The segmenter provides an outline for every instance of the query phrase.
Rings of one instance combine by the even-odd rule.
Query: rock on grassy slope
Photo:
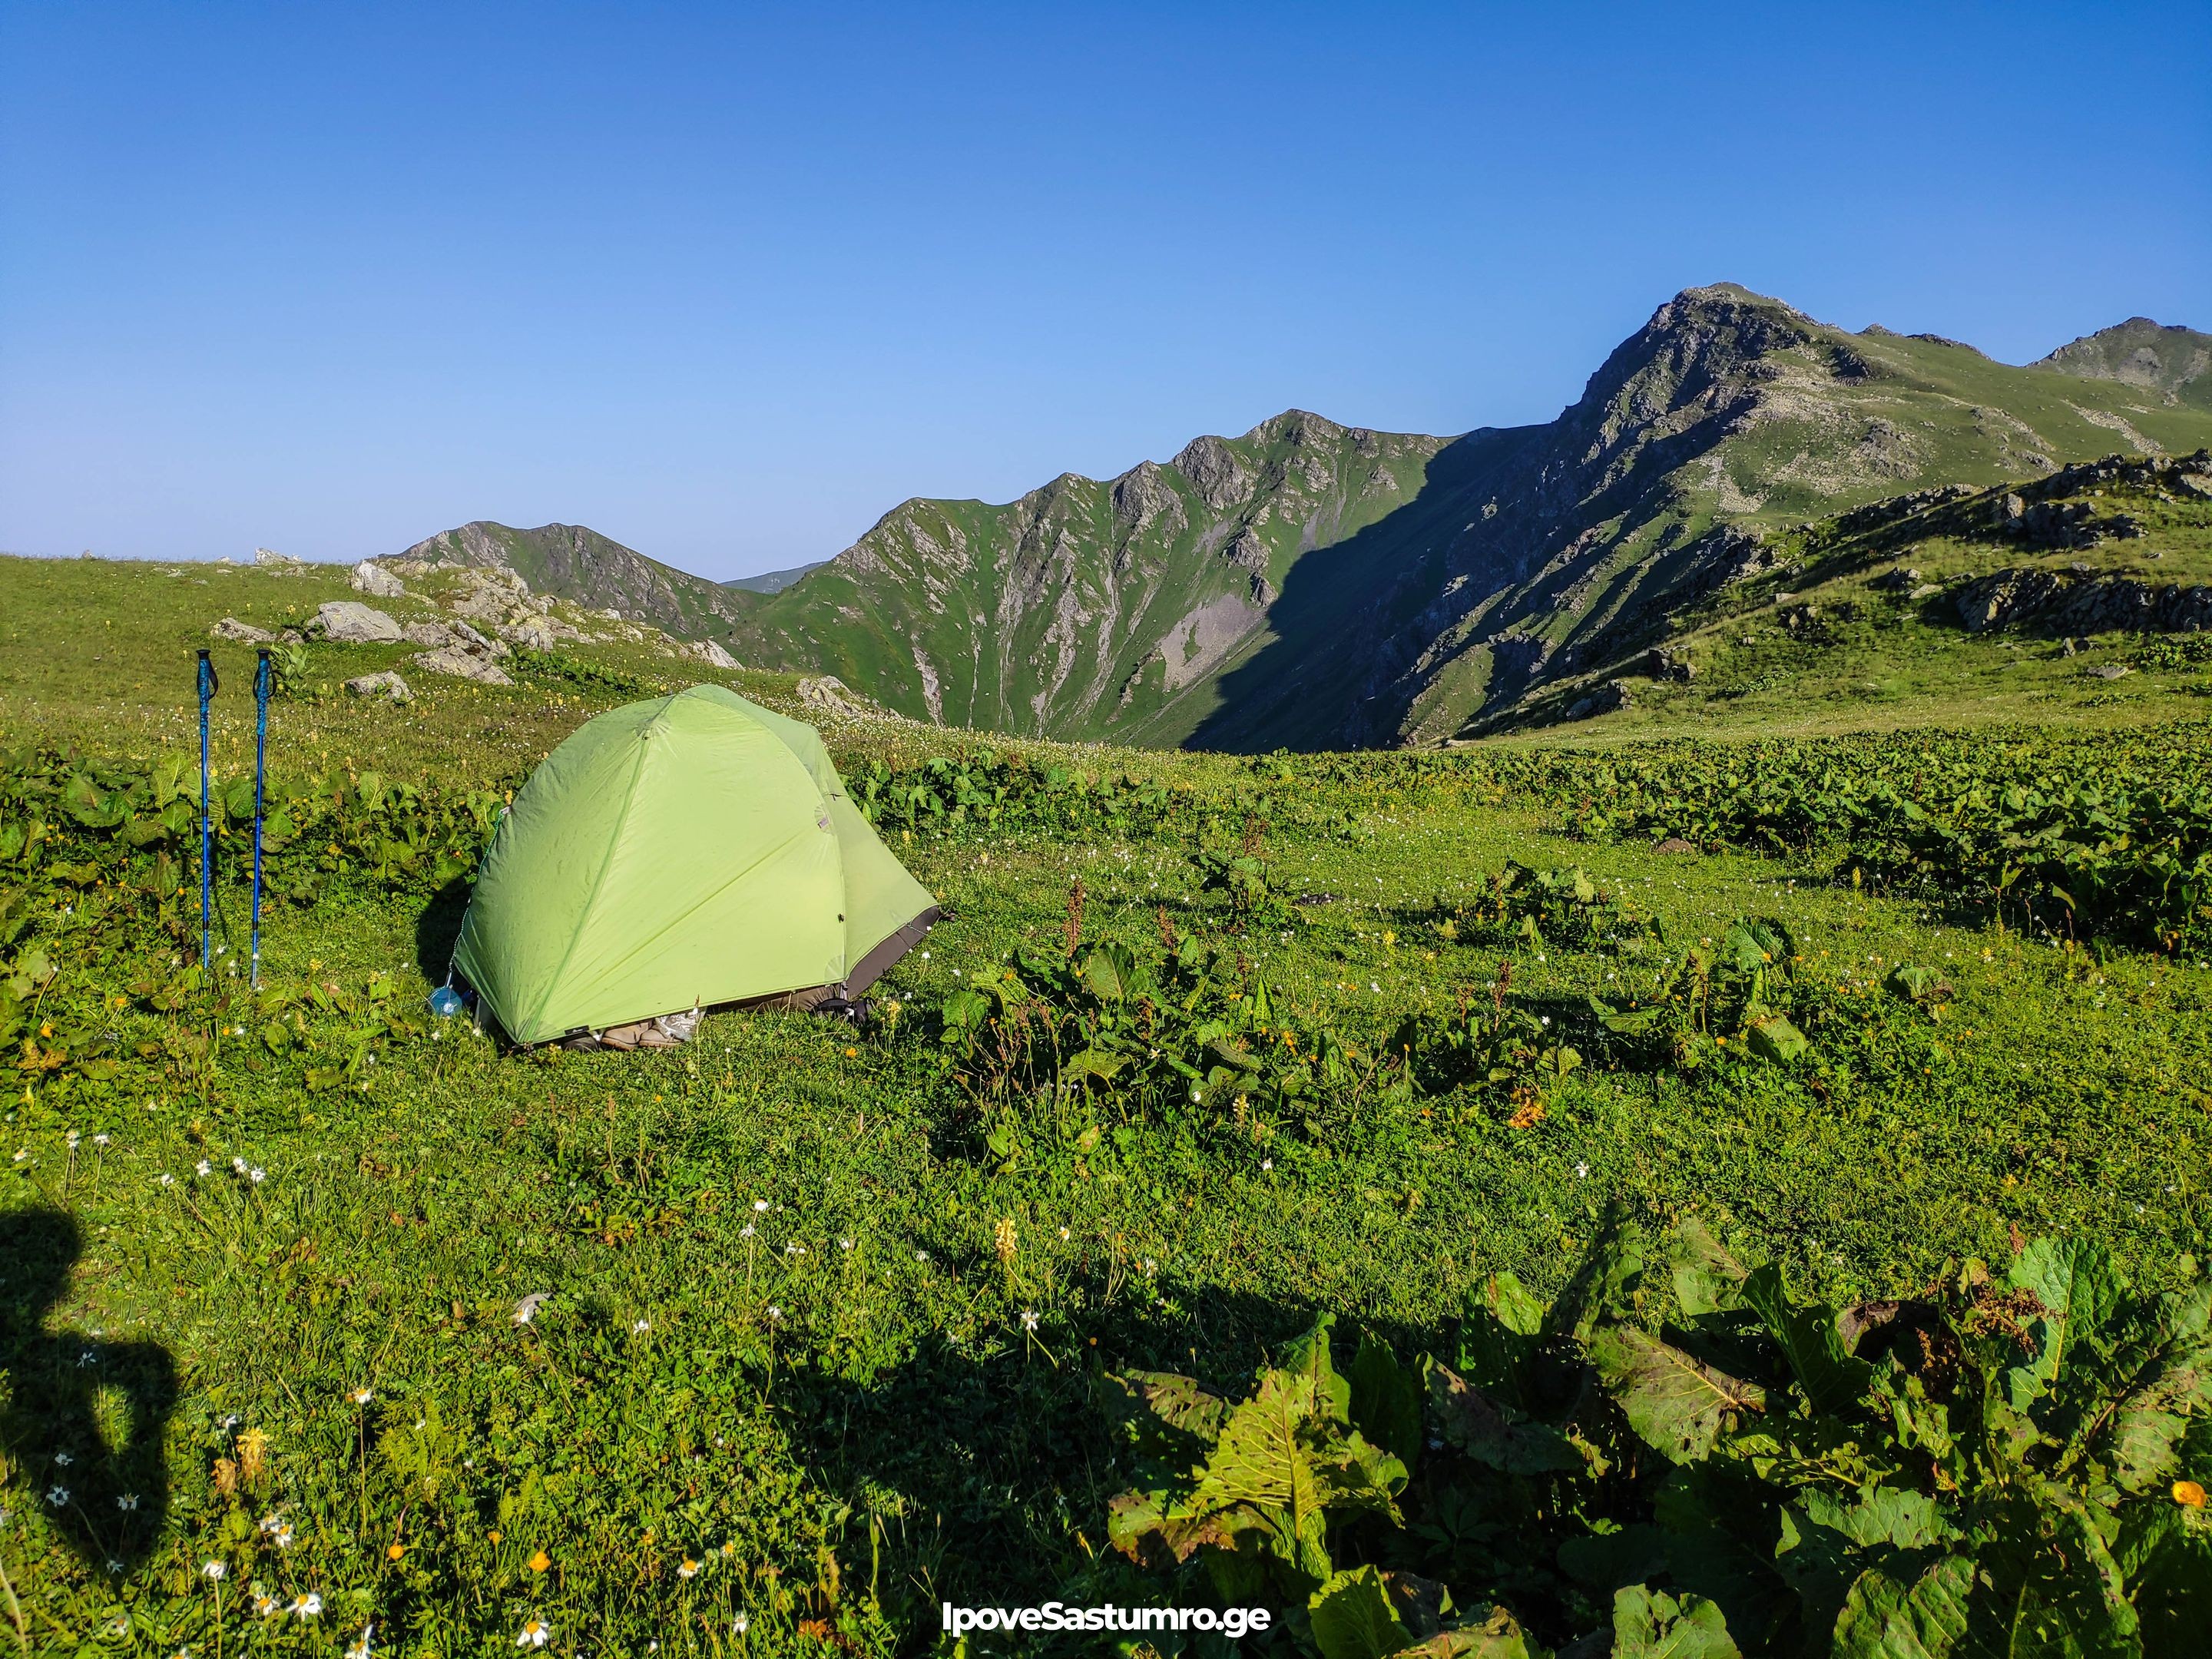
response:
[[[514,566],[536,587],[721,643],[749,665],[830,674],[919,720],[1034,735],[1237,750],[1418,744],[1557,717],[1561,688],[1662,638],[1708,595],[1778,564],[1776,542],[1791,526],[1926,487],[2025,483],[2114,448],[2180,454],[2212,441],[2212,337],[2133,319],[2022,368],[2000,364],[1960,343],[1875,327],[1851,334],[1732,284],[1681,293],[1606,360],[1577,401],[1551,422],[1441,438],[1353,428],[1293,410],[1235,439],[1210,436],[1103,482],[1066,474],[1011,503],[909,500],[836,559],[772,594],[738,591],[684,575],[584,529],[467,525],[408,550],[410,560]]]

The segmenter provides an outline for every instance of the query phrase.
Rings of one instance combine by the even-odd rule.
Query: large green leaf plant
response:
[[[1692,1219],[1653,1251],[1630,1230],[1609,1231],[1549,1306],[1502,1273],[1468,1304],[1446,1363],[1427,1354],[1409,1368],[1370,1337],[1344,1376],[1333,1368],[1326,1319],[1235,1401],[1183,1377],[1136,1372],[1115,1381],[1138,1480],[1115,1504],[1110,1536],[1131,1559],[1170,1572],[1203,1567],[1224,1598],[1292,1602],[1291,1640],[1328,1659],[1426,1654],[1612,1656],[1836,1656],[1836,1659],[1981,1659],[2105,1656],[2168,1659],[2212,1653],[2212,1534],[2202,1484],[2212,1467],[2212,1289],[2185,1258],[2172,1290],[2136,1291],[2099,1245],[2059,1237],[2025,1244],[2002,1272],[1969,1261],[1922,1296],[1833,1307],[1794,1297],[1774,1264],[1749,1265]]]

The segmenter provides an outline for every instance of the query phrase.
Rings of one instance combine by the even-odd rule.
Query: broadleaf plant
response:
[[[1205,1572],[1224,1598],[1290,1600],[1289,1640],[1328,1659],[1476,1653],[1684,1659],[1994,1659],[1994,1656],[2199,1656],[2212,1595],[2212,1532],[2202,1492],[2212,1457],[2212,1287],[2186,1270],[2178,1289],[2138,1291],[2099,1245],[2058,1237],[2027,1243],[2002,1272],[1968,1261],[1923,1296],[1833,1307],[1794,1296],[1775,1265],[1744,1262],[1693,1218],[1651,1249],[1630,1229],[1609,1226],[1548,1307],[1505,1273],[1488,1280],[1431,1353],[1407,1364],[1370,1333],[1340,1375],[1325,1319],[1237,1401],[1185,1377],[1134,1373],[1115,1380],[1139,1481],[1115,1503],[1111,1536],[1127,1557],[1164,1573]]]

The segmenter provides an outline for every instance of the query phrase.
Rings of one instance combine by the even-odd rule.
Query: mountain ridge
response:
[[[1733,283],[1684,289],[1612,352],[1554,420],[1443,437],[1344,426],[1307,410],[1283,410],[1237,437],[1200,434],[1164,462],[1146,459],[1108,479],[1065,472],[1005,504],[915,496],[892,508],[850,547],[770,594],[705,583],[573,526],[522,532],[478,525],[430,538],[461,558],[534,557],[553,585],[597,583],[627,614],[720,642],[751,665],[831,674],[915,719],[1016,733],[1237,749],[1430,744],[1511,720],[1555,684],[1659,636],[1681,606],[1773,561],[1769,544],[1784,526],[1933,484],[2029,480],[2116,447],[2177,453],[2212,440],[2212,336],[2130,318],[2022,366],[2000,364],[1965,343],[1875,326],[1853,334]]]

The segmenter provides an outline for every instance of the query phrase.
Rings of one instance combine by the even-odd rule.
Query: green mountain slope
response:
[[[2069,465],[2034,482],[1919,490],[1790,528],[1773,538],[1773,564],[1674,611],[1663,640],[1546,686],[1503,724],[1565,722],[1549,736],[1806,734],[1919,726],[2121,724],[2196,715],[2212,683],[2212,453],[2169,459],[2112,455]]]
[[[890,514],[852,549],[759,606],[738,629],[730,645],[741,659],[766,667],[825,669],[902,713],[945,724],[1161,744],[1182,743],[1217,712],[1221,675],[1273,641],[1267,620],[1286,580],[1317,548],[1340,546],[1404,509],[1422,493],[1443,439],[1346,428],[1310,414],[1291,410],[1235,439],[1200,437],[1165,465],[1146,462],[1109,481],[1066,475],[1009,504],[912,500]]]

